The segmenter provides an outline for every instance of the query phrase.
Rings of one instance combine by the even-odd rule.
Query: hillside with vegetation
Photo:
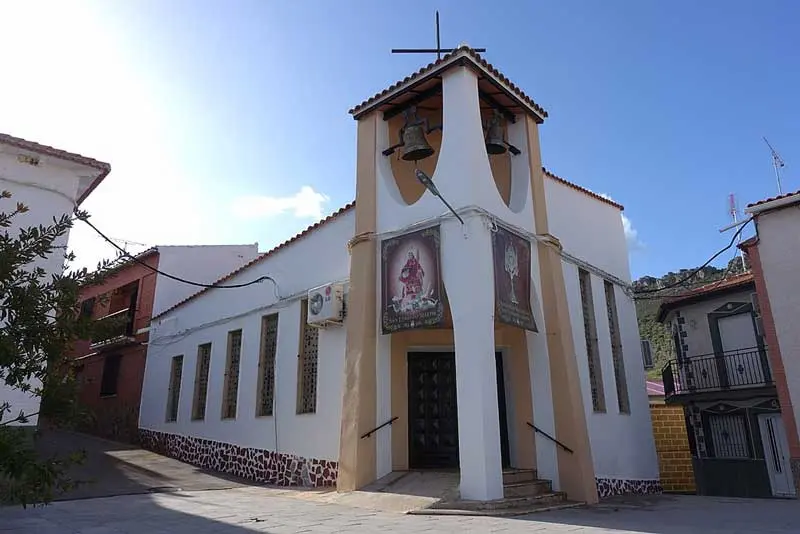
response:
[[[749,266],[742,267],[741,260],[737,257],[730,261],[726,268],[719,268],[711,266],[704,267],[693,277],[684,283],[677,284],[697,269],[682,269],[676,272],[670,272],[658,278],[650,276],[645,276],[633,282],[640,335],[641,339],[649,339],[651,344],[654,366],[648,373],[649,378],[660,378],[661,370],[667,362],[675,357],[675,353],[669,329],[657,321],[658,308],[664,299],[690,289],[711,283],[722,279],[727,276],[744,272]],[[661,288],[669,288],[662,291],[654,292]]]

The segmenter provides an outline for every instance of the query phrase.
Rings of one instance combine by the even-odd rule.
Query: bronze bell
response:
[[[411,107],[406,112],[406,122],[401,131],[401,140],[404,148],[403,151],[402,159],[408,161],[418,161],[429,157],[434,153],[434,149],[430,146],[426,139],[427,120],[421,119],[417,116],[415,107]]]
[[[503,134],[503,128],[500,115],[496,110],[487,125],[487,133],[485,138],[486,150],[489,155],[497,155],[504,154],[507,149]]]

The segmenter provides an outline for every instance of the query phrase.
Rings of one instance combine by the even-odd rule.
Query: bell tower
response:
[[[533,448],[534,437],[523,423],[517,431],[517,455],[576,500],[596,502],[595,483],[557,239],[549,235],[538,130],[548,114],[471,48],[463,45],[349,111],[358,122],[356,180],[356,232],[351,244],[351,266],[338,489],[357,490],[393,469],[408,468],[409,419],[403,372],[404,351],[447,339],[455,354],[460,491],[463,499],[490,500],[503,497],[501,435],[495,354],[498,349],[492,237],[500,224],[532,238],[529,271],[519,274],[529,280],[538,333],[516,329],[512,333],[526,350],[518,359],[517,375],[526,377],[528,387],[515,394],[515,411],[533,419],[531,404],[545,398],[557,435],[573,444],[573,455],[553,452],[552,462]],[[440,269],[449,322],[439,333],[422,331],[415,337],[381,333],[381,239],[435,224],[439,225]],[[529,361],[541,361],[553,387],[531,393]],[[364,435],[394,416],[397,421],[387,432]]]

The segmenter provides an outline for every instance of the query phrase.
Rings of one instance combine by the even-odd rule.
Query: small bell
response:
[[[402,159],[408,161],[418,161],[429,157],[434,153],[434,149],[430,146],[426,139],[427,121],[417,116],[415,107],[411,107],[405,112],[406,122],[401,131],[401,138],[403,147],[403,152]]]
[[[486,150],[489,155],[497,155],[504,154],[507,150],[503,135],[503,128],[500,115],[496,110],[488,123],[487,128],[487,133],[485,138]]]

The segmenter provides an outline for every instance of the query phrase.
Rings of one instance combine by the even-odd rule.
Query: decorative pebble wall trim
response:
[[[145,429],[139,429],[141,446],[146,449],[202,468],[225,473],[270,485],[320,487],[335,486],[338,474],[338,462],[303,457],[260,449],[243,447],[231,444],[194,437],[171,434]]]
[[[630,494],[644,495],[649,494],[658,494],[662,493],[662,488],[659,480],[648,479],[644,480],[622,479],[596,478],[597,489],[599,498],[601,499],[612,496]]]

